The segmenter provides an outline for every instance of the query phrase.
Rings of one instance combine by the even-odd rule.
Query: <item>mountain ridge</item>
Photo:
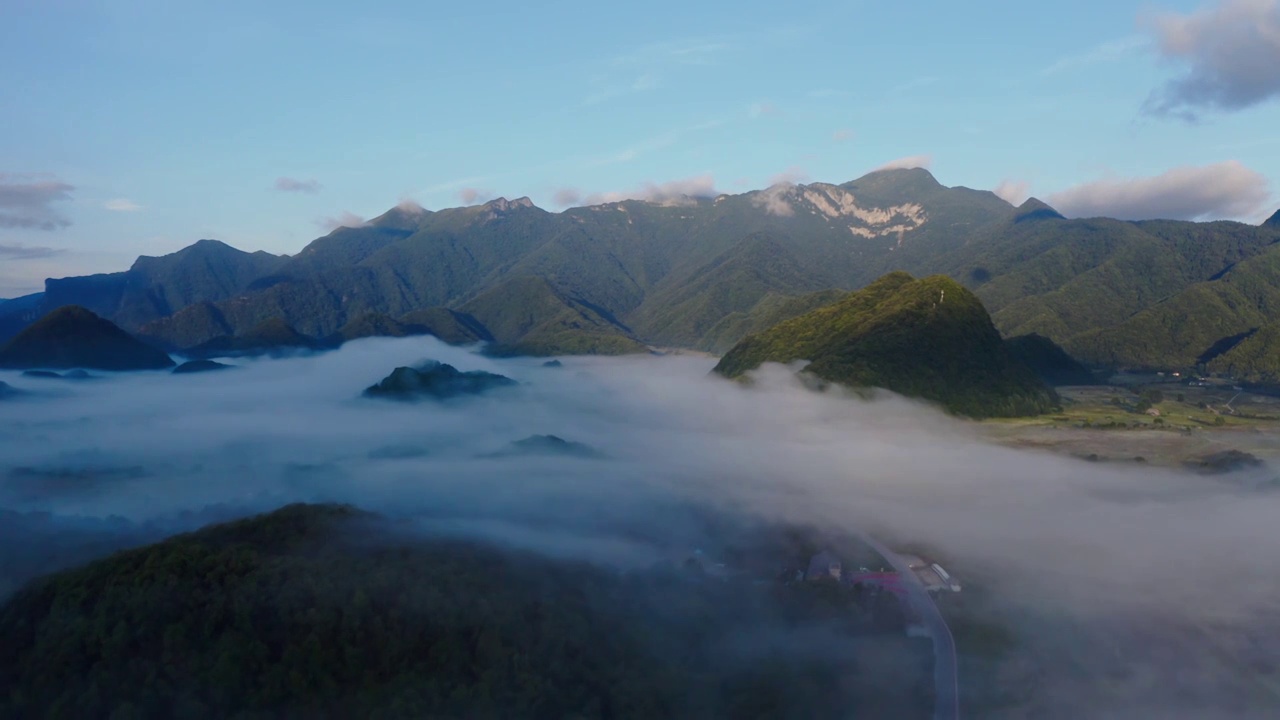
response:
[[[989,192],[942,185],[925,169],[875,171],[847,183],[780,184],[740,194],[619,201],[548,212],[524,198],[432,211],[403,203],[361,226],[337,228],[291,256],[276,258],[234,292],[208,279],[209,294],[161,318],[133,311],[115,299],[113,320],[144,335],[177,338],[244,333],[265,319],[280,317],[306,336],[328,337],[370,312],[394,319],[428,307],[458,311],[498,290],[513,298],[532,291],[541,313],[529,326],[562,327],[539,351],[554,354],[657,345],[722,351],[787,308],[811,309],[803,299],[817,292],[847,292],[892,271],[950,275],[975,291],[1005,335],[1041,334],[1092,363],[1121,365],[1145,362],[1140,349],[1114,333],[1086,340],[1200,283],[1212,281],[1280,239],[1280,225],[1162,221],[1070,220],[1034,197],[1016,207]],[[140,276],[136,296],[162,296],[161,289]],[[574,332],[613,337],[605,344],[571,341]],[[94,300],[94,276],[69,280]],[[495,342],[518,348],[519,334],[497,332]],[[548,287],[521,286],[521,277],[542,278]]]

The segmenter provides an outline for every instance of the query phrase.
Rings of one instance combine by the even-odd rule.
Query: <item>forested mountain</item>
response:
[[[182,250],[162,257],[140,257],[127,272],[47,280],[43,306],[49,310],[64,305],[80,305],[132,331],[149,321],[168,316],[196,302],[224,300],[247,288],[252,281],[270,272],[282,262],[283,258],[263,252],[246,253],[215,240],[202,240]]]
[[[836,587],[781,586],[744,579],[715,580],[672,564],[626,571],[428,532],[346,506],[295,505],[123,552],[32,582],[0,606],[0,714],[7,718],[91,717],[96,718],[703,718],[928,717],[931,655],[925,644],[918,672],[886,675],[857,635],[878,630],[859,627],[849,597]],[[907,639],[873,646],[911,651]]]
[[[46,308],[75,298],[132,330],[178,349],[244,331],[275,317],[307,336],[328,337],[369,313],[395,318],[428,308],[452,309],[474,317],[485,335],[512,353],[628,352],[651,344],[724,351],[746,334],[807,310],[893,270],[951,276],[977,293],[1005,335],[1041,334],[1089,363],[1129,365],[1184,365],[1224,338],[1208,330],[1184,341],[1165,320],[1143,321],[1142,313],[1172,311],[1210,328],[1219,322],[1196,319],[1219,310],[1196,301],[1206,286],[1250,274],[1254,296],[1276,292],[1280,284],[1265,268],[1280,236],[1280,218],[1256,227],[1234,222],[1120,221],[1101,218],[1069,220],[1034,198],[1016,208],[989,192],[941,185],[924,169],[878,171],[846,184],[779,185],[745,194],[604,203],[551,214],[524,198],[433,212],[405,204],[360,227],[336,229],[289,258],[243,253],[207,240],[166,258],[142,258],[128,273],[48,281]],[[1237,317],[1232,334],[1260,327],[1253,318]],[[1135,337],[1130,323],[1147,324]]]
[[[56,369],[79,368],[119,371],[158,369],[171,367],[175,364],[167,354],[135,338],[112,323],[79,306],[61,306],[24,329],[0,348],[0,369]]]
[[[1057,397],[1019,353],[1010,352],[975,294],[943,275],[917,280],[900,271],[884,276],[862,290],[850,292],[839,301],[781,323],[764,332],[747,337],[725,354],[714,370],[725,377],[736,378],[766,362],[789,363],[798,360],[812,361],[803,369],[804,374],[850,387],[886,388],[903,395],[930,400],[955,413],[978,418],[1041,414],[1057,405]]]

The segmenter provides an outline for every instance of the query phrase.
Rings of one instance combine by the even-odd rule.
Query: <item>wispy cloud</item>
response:
[[[781,111],[776,104],[768,101],[763,101],[752,104],[747,111],[749,115],[754,118],[777,115],[781,114]]]
[[[804,168],[797,166],[791,166],[785,170],[772,176],[770,180],[770,185],[785,184],[792,185],[804,182],[809,178],[809,174]]]
[[[1029,196],[1030,184],[1024,180],[1004,179],[993,189],[993,193],[1007,202],[1015,206],[1020,205],[1027,200]]]
[[[493,191],[471,187],[467,187],[458,191],[456,195],[459,201],[466,205],[471,205],[485,202],[493,197]]]
[[[661,204],[684,204],[699,198],[711,198],[721,193],[717,190],[714,177],[708,174],[664,182],[646,182],[630,190],[595,193],[585,196],[584,201],[586,205],[594,205],[631,200],[639,200]]]
[[[1146,113],[1194,120],[1204,110],[1235,111],[1280,97],[1280,0],[1220,0],[1213,8],[1188,14],[1166,13],[1146,18],[1144,23],[1156,37],[1159,52],[1164,58],[1185,65],[1184,73],[1152,92],[1143,107]]]
[[[665,75],[684,73],[694,66],[708,66],[716,63],[719,56],[731,47],[727,41],[711,39],[686,39],[646,44],[621,53],[598,65],[599,74],[589,83],[592,89],[580,103],[584,107],[598,105],[609,101],[659,88]]]
[[[367,221],[360,216],[348,211],[344,211],[336,216],[326,217],[317,221],[317,225],[327,231],[332,231],[341,227],[356,228],[364,226]]]
[[[1049,203],[1068,217],[1087,217],[1102,216],[1128,220],[1157,219],[1203,220],[1208,219],[1254,219],[1267,208],[1271,195],[1266,177],[1234,160],[1203,166],[1178,167],[1153,177],[1123,178],[1108,178],[1081,184],[1050,195]]]
[[[275,183],[275,190],[283,192],[291,192],[311,194],[317,193],[322,187],[318,181],[314,179],[299,179],[288,177],[278,177]]]
[[[116,212],[134,212],[142,210],[142,206],[126,198],[118,198],[105,201],[102,205],[104,209]]]
[[[1043,69],[1040,74],[1047,76],[1080,69],[1087,67],[1116,61],[1130,55],[1148,44],[1148,40],[1140,36],[1131,36],[1106,42],[1078,53],[1062,57]]]
[[[901,94],[933,85],[939,81],[939,78],[932,76],[919,76],[904,82],[896,86],[889,91],[893,94]]]
[[[854,138],[855,134],[853,130],[845,128],[835,130],[832,134],[832,140],[837,143],[850,141]]]
[[[564,187],[556,190],[552,199],[556,205],[563,208],[577,205],[581,201],[582,195],[576,188],[568,187]]]
[[[929,169],[932,165],[933,159],[932,155],[926,154],[920,154],[900,158],[893,160],[874,169],[877,170],[910,169],[920,168],[925,169]]]
[[[47,258],[62,254],[64,250],[41,246],[33,246],[0,244],[0,257],[9,260],[23,260]]]
[[[69,226],[71,222],[54,207],[56,203],[70,201],[72,197],[73,186],[46,175],[33,175],[0,173],[0,228],[21,228],[51,231]]]
[[[692,134],[721,127],[727,124],[722,120],[712,120],[674,129],[614,152],[588,159],[584,164],[585,167],[594,167],[629,162],[649,153],[674,146],[685,137]]]
[[[588,106],[597,105],[613,99],[657,89],[661,84],[659,79],[655,74],[647,73],[639,76],[628,83],[602,87],[583,99],[582,106]]]

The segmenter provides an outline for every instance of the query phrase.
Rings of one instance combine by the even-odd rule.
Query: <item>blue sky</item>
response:
[[[0,4],[0,298],[40,289],[44,277],[124,270],[138,254],[164,254],[208,236],[244,248],[293,253],[340,219],[377,215],[406,198],[434,210],[494,196],[528,196],[548,210],[673,181],[704,191],[741,192],[779,179],[844,182],[895,159],[914,156],[944,183],[1054,199],[1076,213],[1261,219],[1280,204],[1280,53],[1265,28],[1280,28],[1280,0],[1012,2],[655,2],[619,7],[609,3],[235,2],[7,0]]]

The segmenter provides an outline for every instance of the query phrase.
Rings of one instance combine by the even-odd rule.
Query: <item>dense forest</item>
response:
[[[0,716],[16,718],[312,718],[339,717],[423,718],[925,717],[931,706],[928,646],[912,645],[880,610],[878,625],[861,622],[856,594],[841,587],[768,583],[713,577],[695,562],[626,570],[548,558],[470,541],[424,536],[418,527],[344,506],[293,505],[265,515],[209,527],[34,581],[0,606]],[[858,650],[849,633],[882,639],[876,655]],[[873,669],[894,662],[911,670],[889,680]]]

